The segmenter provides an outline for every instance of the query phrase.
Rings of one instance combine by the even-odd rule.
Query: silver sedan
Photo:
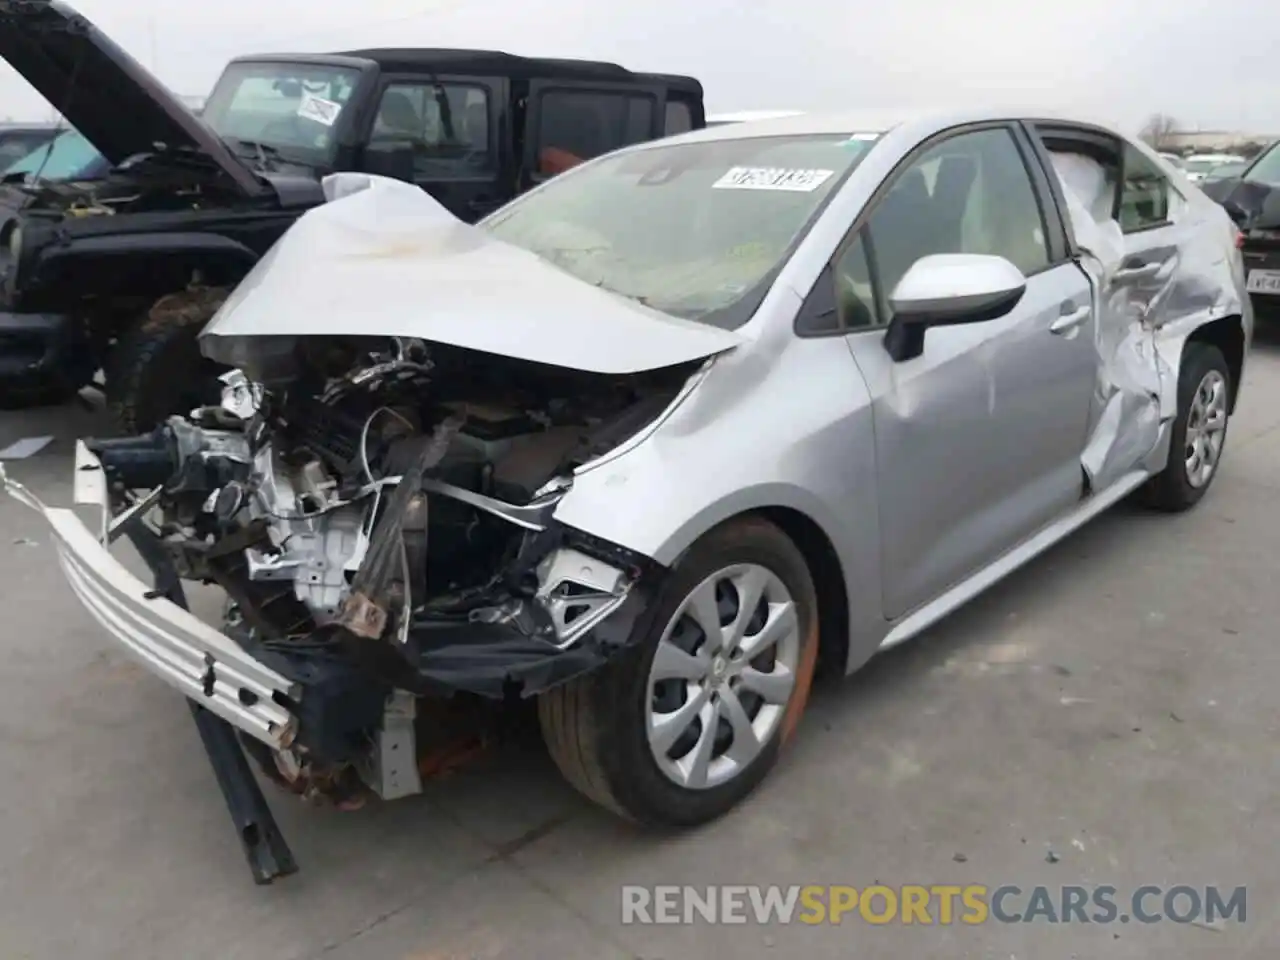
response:
[[[703,131],[600,159],[512,205],[488,226],[492,233],[550,257],[578,276],[668,312],[737,333],[740,343],[716,357],[695,390],[638,444],[576,479],[556,516],[673,568],[639,656],[543,696],[544,725],[561,768],[587,795],[642,819],[695,822],[726,810],[764,776],[804,709],[816,663],[852,673],[877,651],[908,639],[1134,491],[1158,510],[1185,510],[1203,497],[1217,471],[1253,328],[1235,229],[1217,205],[1167,178],[1149,148],[1098,125],[1059,118],[972,113],[914,117],[808,116]],[[569,258],[567,236],[592,253]]]
[[[605,155],[545,183],[472,228],[414,188],[352,173],[325,181],[331,201],[304,216],[242,283],[203,335],[206,355],[242,369],[223,417],[170,424],[168,436],[80,447],[76,496],[108,507],[100,531],[8,484],[51,521],[69,580],[101,625],[158,676],[258,744],[278,778],[353,770],[386,799],[421,789],[413,765],[415,699],[441,689],[537,696],[543,734],[561,770],[586,795],[634,820],[694,824],[726,812],[764,777],[800,721],[817,668],[852,673],[878,651],[908,639],[1121,499],[1135,493],[1157,510],[1184,511],[1205,496],[1219,468],[1253,330],[1236,230],[1220,206],[1168,175],[1156,153],[1102,126],[1070,118],[978,113],[805,116],[707,129]],[[183,575],[231,584],[239,614],[216,632],[138,582],[102,546],[155,505],[173,519],[147,541],[183,558]],[[326,701],[335,687],[298,665],[323,647],[327,677],[348,658],[369,657],[378,683],[363,700]],[[125,507],[117,492],[158,483],[177,464],[178,480]],[[395,344],[383,353],[339,344],[360,337]]]

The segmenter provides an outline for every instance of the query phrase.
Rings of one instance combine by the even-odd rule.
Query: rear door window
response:
[[[543,175],[553,175],[577,164],[624,146],[649,140],[654,136],[657,98],[648,93],[582,89],[549,89],[542,93],[539,105],[540,115],[537,139],[539,149],[538,172]]]
[[[664,136],[671,136],[691,131],[693,127],[693,116],[689,103],[677,100],[669,100],[665,106]]]
[[[1133,233],[1161,226],[1170,221],[1170,182],[1153,162],[1132,145],[1126,144],[1124,149],[1123,166],[1123,177],[1117,218],[1125,233]]]

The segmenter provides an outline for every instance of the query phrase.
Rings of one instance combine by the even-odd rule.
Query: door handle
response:
[[[1154,262],[1131,267],[1119,269],[1113,277],[1118,280],[1137,280],[1154,278],[1160,271],[1163,265],[1159,262]]]
[[[1091,306],[1087,305],[1077,309],[1073,303],[1068,303],[1063,306],[1063,313],[1050,324],[1049,332],[1060,335],[1074,332],[1089,318],[1092,312]]]

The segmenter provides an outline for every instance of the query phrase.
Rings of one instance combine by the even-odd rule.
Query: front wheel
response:
[[[228,294],[222,288],[198,288],[166,296],[155,303],[144,322],[122,333],[108,361],[106,388],[108,408],[117,430],[126,436],[147,432],[173,415],[186,415],[196,407],[217,403],[222,392],[218,377],[224,369],[201,356],[198,335]]]
[[[763,519],[746,518],[726,523],[710,532],[688,552],[656,596],[654,615],[632,649],[597,672],[549,691],[539,698],[539,720],[549,752],[568,781],[590,799],[638,822],[674,826],[695,825],[722,815],[744,797],[765,777],[795,728],[808,699],[817,656],[818,636],[816,590],[803,554],[781,530]]]
[[[1151,507],[1170,512],[1184,511],[1199,502],[1217,474],[1226,441],[1232,385],[1230,370],[1221,351],[1209,343],[1193,342],[1186,346],[1179,375],[1178,412],[1171,429],[1170,454],[1165,469],[1150,480],[1144,491],[1144,499]]]

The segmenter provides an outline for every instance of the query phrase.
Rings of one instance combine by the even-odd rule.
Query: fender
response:
[[[81,294],[90,293],[113,295],[158,295],[186,287],[197,272],[211,284],[232,283],[248,272],[259,259],[259,255],[240,242],[215,233],[188,232],[170,233],[148,233],[68,238],[64,242],[49,245],[39,251],[25,285],[30,290],[56,291],[64,286]]]
[[[752,512],[781,510],[801,515],[824,533],[839,563],[849,607],[851,654],[873,649],[885,629],[879,567],[880,537],[875,453],[865,386],[842,339],[798,339],[785,327],[787,346],[772,356],[727,353],[717,358],[685,399],[650,433],[579,469],[553,515],[561,523],[646,556],[664,566],[672,567],[701,536],[728,519]],[[828,415],[834,403],[850,411],[833,428]],[[814,389],[796,392],[797,371],[803,371]]]
[[[55,268],[67,259],[130,257],[142,256],[181,257],[192,255],[223,257],[242,264],[247,271],[259,258],[255,252],[243,244],[219,234],[195,232],[157,232],[149,233],[72,238],[63,243],[48,246],[40,252],[37,269]]]

